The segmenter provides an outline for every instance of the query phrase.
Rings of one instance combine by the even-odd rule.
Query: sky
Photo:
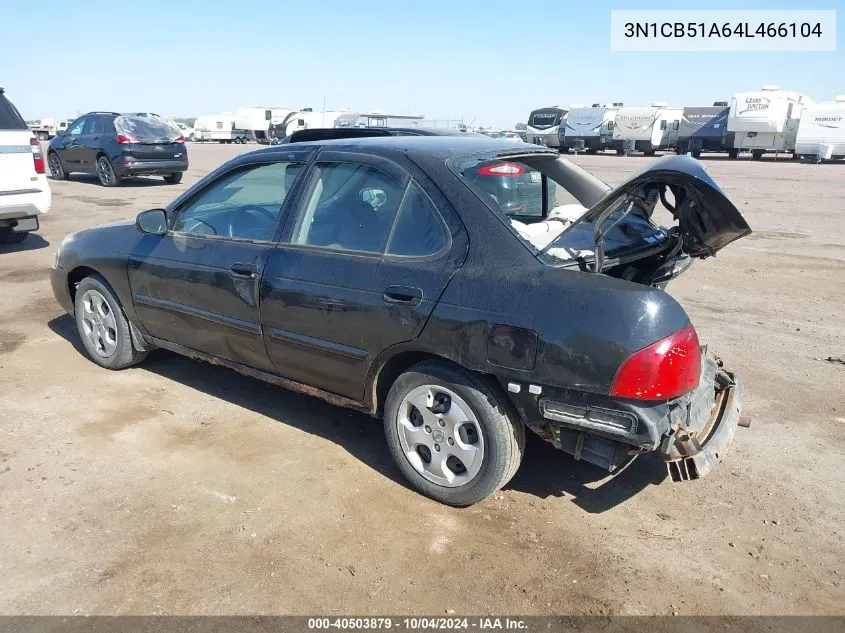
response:
[[[380,0],[303,2],[243,0],[161,1],[85,5],[43,0],[35,4],[4,0],[0,24],[0,83],[26,119],[69,118],[89,110],[150,111],[174,117],[191,117],[249,106],[367,110],[422,114],[428,119],[462,119],[468,124],[510,128],[539,106],[618,101],[633,105],[665,100],[674,106],[705,105],[766,84],[805,93],[816,100],[829,100],[845,92],[845,43],[840,35],[837,52],[659,53],[610,52],[610,9],[677,9],[677,2],[530,1],[384,2]],[[837,33],[845,33],[845,0],[824,0],[807,4],[794,2],[742,2],[742,9],[837,9]],[[738,8],[736,2],[709,0],[696,6],[706,9]],[[49,18],[39,22],[34,13]]]

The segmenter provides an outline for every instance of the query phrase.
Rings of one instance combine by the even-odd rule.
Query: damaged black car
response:
[[[577,458],[614,471],[641,453],[660,452],[674,481],[702,478],[726,455],[740,423],[742,388],[738,377],[702,344],[684,309],[664,290],[672,279],[751,231],[746,222],[697,160],[684,156],[664,157],[614,189],[547,148],[485,138],[411,136],[320,140],[276,146],[242,155],[216,169],[163,209],[144,210],[134,220],[70,234],[61,245],[51,277],[56,299],[75,319],[84,348],[93,361],[111,370],[134,366],[156,347],[224,365],[236,371],[382,418],[388,447],[401,471],[416,490],[449,505],[466,506],[484,499],[510,481],[522,461],[527,429]]]

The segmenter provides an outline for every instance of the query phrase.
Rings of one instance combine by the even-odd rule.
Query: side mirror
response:
[[[66,129],[59,129],[55,131],[55,136],[64,136],[66,133]]]
[[[138,230],[144,233],[158,235],[164,235],[167,230],[167,218],[164,209],[152,209],[139,213],[136,219],[136,226]]]

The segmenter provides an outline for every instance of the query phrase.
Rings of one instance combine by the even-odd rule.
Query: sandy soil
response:
[[[845,165],[805,165],[789,161],[705,160],[710,171],[745,215],[756,233],[695,267],[668,289],[690,313],[700,335],[744,378],[751,429],[740,429],[728,458],[706,480],[684,485],[670,484],[658,459],[641,459],[613,479],[531,437],[523,467],[505,490],[486,502],[462,511],[436,504],[406,488],[386,449],[379,422],[211,366],[156,352],[140,367],[117,373],[98,368],[81,354],[74,325],[53,300],[47,274],[59,242],[71,230],[134,216],[137,211],[162,205],[226,158],[251,148],[191,145],[192,168],[181,185],[167,186],[157,179],[137,179],[118,189],[103,189],[90,177],[52,183],[55,203],[40,232],[17,247],[0,247],[0,574],[0,614],[323,613],[396,614],[491,613],[502,614],[776,614],[845,613],[845,473],[845,365],[824,360],[845,355],[845,242],[842,212],[845,205]],[[610,183],[619,182],[650,159],[597,156],[576,158]]]

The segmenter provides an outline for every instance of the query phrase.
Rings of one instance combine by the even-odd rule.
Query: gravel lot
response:
[[[705,159],[708,168],[747,218],[755,233],[696,266],[668,288],[689,313],[701,336],[744,380],[751,429],[740,429],[727,459],[705,481],[671,485],[659,459],[641,459],[613,479],[531,437],[523,467],[505,490],[485,503],[461,511],[440,505],[409,491],[390,459],[378,421],[169,353],[154,353],[143,366],[120,372],[103,370],[82,356],[74,325],[53,300],[47,273],[59,242],[70,231],[134,216],[140,210],[161,206],[225,159],[256,146],[191,145],[191,169],[181,185],[167,186],[159,179],[136,179],[117,189],[103,189],[91,177],[53,183],[53,208],[38,233],[16,247],[0,246],[0,584],[1,614],[288,614],[473,614],[780,614],[845,614],[845,365],[825,359],[845,357],[845,164],[814,166],[790,161]],[[574,159],[613,184],[652,159],[593,156]]]

